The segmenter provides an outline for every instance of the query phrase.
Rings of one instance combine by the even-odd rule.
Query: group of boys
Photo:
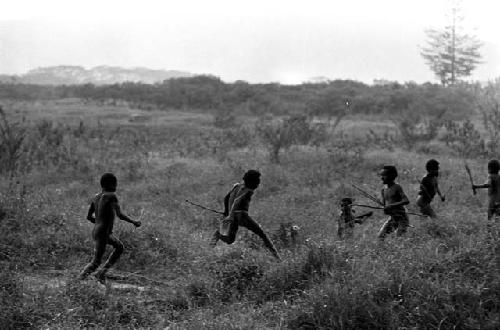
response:
[[[141,226],[141,222],[133,220],[122,213],[116,194],[117,178],[111,173],[106,173],[101,177],[100,184],[103,190],[93,198],[88,211],[87,219],[95,224],[92,233],[95,245],[94,257],[81,273],[79,278],[83,279],[98,269],[101,263],[107,243],[115,248],[102,268],[96,272],[95,276],[100,282],[104,282],[106,273],[109,269],[118,259],[123,251],[123,244],[112,233],[115,216],[137,227]],[[248,170],[243,177],[243,182],[235,184],[224,198],[224,218],[220,221],[220,226],[213,235],[210,246],[215,246],[219,240],[229,244],[234,243],[239,226],[244,227],[256,234],[263,240],[264,244],[274,257],[280,260],[278,252],[269,238],[258,223],[248,215],[250,202],[254,191],[259,186],[261,173],[255,170]],[[409,226],[409,221],[405,206],[410,203],[401,186],[396,181],[398,174],[396,167],[391,165],[386,165],[381,170],[380,177],[384,186],[381,192],[381,208],[389,217],[382,226],[377,236],[381,241],[390,233],[396,231],[398,236],[404,234]],[[441,193],[438,184],[439,168],[439,161],[432,159],[426,163],[427,173],[420,182],[419,196],[416,203],[423,215],[436,220],[437,216],[430,204],[437,193],[444,202],[446,197]],[[488,190],[489,201],[488,206],[488,220],[500,214],[500,164],[496,159],[488,162],[489,179],[485,184],[477,185],[472,184],[473,191],[484,188]],[[339,219],[338,233],[339,237],[351,236],[355,223],[361,223],[363,219],[371,215],[371,212],[360,216],[354,216],[351,207],[353,202],[352,198],[343,198],[341,202],[341,215]]]

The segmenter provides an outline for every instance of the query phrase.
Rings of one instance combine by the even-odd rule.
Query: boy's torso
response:
[[[106,232],[111,233],[113,227],[115,215],[114,205],[117,201],[116,193],[110,192],[101,192],[94,197],[93,201],[95,209],[95,223],[97,228],[98,226],[101,230],[105,230]]]
[[[382,191],[383,200],[385,201],[385,205],[386,205],[403,201],[403,192],[401,186],[395,183],[391,185],[383,188]],[[400,206],[393,207],[391,212],[397,213],[406,212],[404,206],[400,205]]]
[[[348,208],[341,208],[341,210],[339,216],[341,224],[353,225],[354,227],[354,216],[352,212],[352,209]]]
[[[497,174],[490,174],[489,177],[488,182],[490,186],[489,185],[488,191],[489,201],[490,207],[495,204],[500,203],[500,176]]]
[[[423,198],[425,202],[430,203],[434,197],[437,192],[437,178],[428,174],[424,176],[421,182],[421,191],[419,191],[419,196],[420,194]]]
[[[233,210],[234,211],[244,211],[248,212],[251,199],[251,194],[246,193],[251,192],[253,192],[253,190],[247,187],[243,184],[241,183],[237,183],[230,192],[229,194],[228,205],[230,211],[232,207],[235,200],[236,199],[241,196],[245,194],[247,195],[237,202],[237,204]]]

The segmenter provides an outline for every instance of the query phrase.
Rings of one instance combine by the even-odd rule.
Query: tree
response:
[[[450,23],[441,30],[430,29],[426,30],[428,46],[422,48],[421,55],[432,70],[440,80],[443,86],[454,85],[462,77],[468,77],[481,61],[481,55],[478,50],[483,44],[476,36],[467,34],[463,32],[461,9],[459,1],[454,0],[452,4],[450,15]]]

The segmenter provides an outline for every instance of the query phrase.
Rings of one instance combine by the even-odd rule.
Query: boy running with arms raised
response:
[[[271,241],[257,222],[248,215],[249,206],[254,190],[260,185],[260,172],[253,170],[248,170],[243,177],[243,183],[236,183],[224,199],[224,214],[225,218],[222,221],[220,229],[216,230],[210,244],[215,247],[219,239],[228,244],[232,244],[235,240],[239,226],[242,226],[258,235],[263,241],[267,249],[272,253],[275,258],[280,259],[276,249]]]

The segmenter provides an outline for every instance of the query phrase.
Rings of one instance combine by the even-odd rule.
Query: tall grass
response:
[[[190,117],[172,127],[134,125],[123,127],[109,121],[104,128],[83,120],[83,124],[36,122],[26,132],[23,158],[31,161],[30,166],[17,166],[14,178],[4,175],[1,181],[0,240],[0,328],[92,328],[249,329],[280,328],[305,329],[492,328],[500,327],[499,238],[496,225],[487,226],[484,193],[472,196],[460,159],[455,157],[452,150],[436,155],[404,150],[395,144],[390,150],[363,143],[360,136],[340,135],[328,135],[325,141],[316,146],[295,146],[280,155],[280,163],[269,162],[267,151],[253,137],[251,125],[245,128],[248,140],[232,143],[234,127],[214,127],[210,118],[193,124]],[[412,227],[404,238],[390,237],[383,244],[377,241],[376,234],[385,217],[380,212],[356,229],[352,239],[340,241],[335,236],[339,197],[353,195],[364,202],[349,185],[354,181],[375,194],[382,188],[377,173],[382,164],[396,164],[400,173],[399,181],[411,200],[415,200],[419,180],[424,173],[424,163],[430,156],[439,159],[443,170],[440,180],[443,190],[452,185],[446,203],[434,202],[441,219],[434,221],[411,217]],[[115,171],[119,179],[118,194],[124,211],[135,218],[143,213],[143,226],[137,229],[117,220],[114,232],[125,243],[125,253],[110,274],[114,278],[106,288],[94,281],[78,281],[74,278],[92,256],[91,224],[85,219],[89,198],[99,191],[98,178],[103,171]],[[284,260],[277,264],[257,238],[242,228],[236,242],[230,246],[221,243],[214,249],[209,247],[210,237],[217,224],[218,217],[182,203],[188,198],[215,208],[221,207],[223,195],[247,168],[259,168],[263,174],[262,184],[253,196],[251,214],[275,240]],[[468,160],[477,181],[486,177],[484,161]],[[302,228],[293,244],[283,234],[283,229],[293,224]],[[48,147],[45,153],[35,151],[36,142]],[[120,288],[119,281],[133,286]]]

